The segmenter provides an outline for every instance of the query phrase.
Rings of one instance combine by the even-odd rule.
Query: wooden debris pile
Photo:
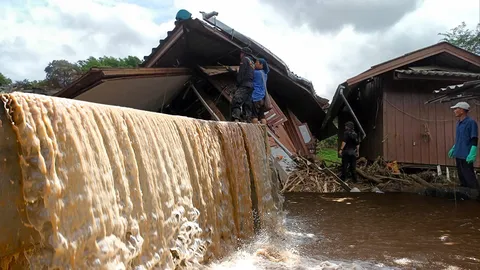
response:
[[[377,187],[383,191],[412,191],[424,188],[437,188],[447,186],[450,184],[444,179],[429,171],[425,171],[417,174],[408,174],[400,172],[399,170],[395,168],[396,166],[386,162],[383,159],[379,158],[370,164],[364,158],[360,158],[357,163],[357,174],[366,181]]]
[[[348,186],[339,178],[340,172],[340,166],[333,168],[329,168],[318,162],[310,161],[304,158],[299,157],[295,159],[298,168],[292,172],[289,177],[282,185],[281,192],[308,192],[327,193],[348,191],[353,188],[357,188],[363,192],[367,192],[372,191],[375,187],[385,192],[398,192],[396,191],[411,192],[421,190],[427,188],[439,188],[446,187],[453,184],[440,177],[430,171],[413,174],[406,174],[401,172],[395,163],[388,163],[379,158],[374,163],[369,163],[366,159],[362,158],[358,159],[357,164],[357,173],[358,183],[348,182]]]
[[[300,157],[295,158],[297,165],[297,169],[292,172],[287,180],[282,185],[281,192],[308,192],[329,193],[345,191],[344,190],[338,180],[334,172],[327,168],[321,168],[319,164]]]

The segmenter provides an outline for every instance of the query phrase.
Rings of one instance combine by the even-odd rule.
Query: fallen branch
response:
[[[374,176],[380,179],[386,180],[390,180],[397,181],[404,183],[409,184],[411,184],[411,182],[407,180],[399,178],[387,176],[377,175]]]
[[[299,178],[298,174],[294,179],[291,180],[291,178],[287,178],[286,182],[285,180],[285,185],[283,187],[281,191],[282,193],[286,191],[286,190],[292,185],[290,184]]]
[[[329,168],[325,167],[325,171],[326,171],[330,174],[335,178],[334,181],[335,181],[336,178],[336,182],[339,184],[340,184],[345,191],[350,192],[351,188],[341,179],[332,171]]]
[[[421,178],[416,175],[410,175],[410,179],[411,178],[423,186],[429,187],[431,188],[435,188],[435,186],[430,183],[427,182]]]
[[[362,170],[358,168],[356,168],[356,172],[361,176],[366,179],[376,183],[378,184],[383,183],[383,181],[373,176],[369,175]]]

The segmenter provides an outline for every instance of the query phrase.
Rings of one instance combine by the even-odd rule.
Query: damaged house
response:
[[[272,101],[272,109],[266,113],[269,137],[272,153],[280,162],[283,168],[288,171],[290,157],[296,155],[307,156],[315,154],[316,141],[332,136],[338,131],[332,123],[327,123],[322,127],[326,114],[324,110],[328,107],[328,101],[317,96],[310,82],[292,73],[284,62],[264,47],[251,39],[237,32],[216,19],[217,13],[202,13],[203,20],[189,18],[177,19],[174,30],[169,31],[166,38],[146,56],[140,68],[128,69],[94,68],[60,92],[56,96],[106,104],[129,107],[138,109],[210,120],[230,121],[230,104],[235,86],[235,74],[228,72],[227,67],[235,69],[239,66],[240,48],[247,47],[252,49],[254,56],[266,58],[270,67],[267,89]]]
[[[454,142],[456,120],[450,107],[458,100],[441,103],[425,103],[435,97],[434,90],[450,85],[455,85],[480,79],[480,56],[474,54],[445,42],[441,42],[374,66],[368,70],[354,77],[339,85],[323,123],[324,128],[338,116],[339,131],[341,135],[345,121],[354,121],[364,138],[361,144],[360,154],[370,160],[380,157],[388,161],[396,161],[406,166],[420,167],[436,165],[454,165],[454,161],[448,158],[447,154]],[[472,103],[471,116],[480,121],[480,109],[477,103]]]

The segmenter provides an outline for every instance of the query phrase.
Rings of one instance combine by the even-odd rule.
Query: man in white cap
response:
[[[474,169],[474,164],[477,156],[478,134],[478,127],[476,122],[467,115],[470,109],[470,105],[466,102],[460,102],[451,107],[454,111],[455,116],[459,119],[456,126],[456,131],[455,144],[449,152],[448,154],[450,158],[455,158],[458,176],[463,187],[478,189],[479,188],[476,175]]]

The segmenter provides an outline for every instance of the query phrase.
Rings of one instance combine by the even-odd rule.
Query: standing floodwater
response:
[[[281,237],[270,237],[262,235],[252,244],[244,248],[233,256],[212,267],[214,269],[480,269],[480,203],[473,201],[453,201],[410,194],[381,194],[369,193],[327,194],[295,193],[286,195],[284,208],[287,212],[285,231]]]
[[[454,266],[467,269],[480,269],[480,203],[472,201],[463,201],[457,202],[409,194],[337,194],[333,195],[289,194],[286,198],[286,208],[289,212],[289,228],[298,227],[298,231],[314,234],[317,239],[299,247],[299,252],[311,257],[324,256],[330,259],[372,261],[399,267],[413,267],[425,269],[444,269],[449,266]]]

